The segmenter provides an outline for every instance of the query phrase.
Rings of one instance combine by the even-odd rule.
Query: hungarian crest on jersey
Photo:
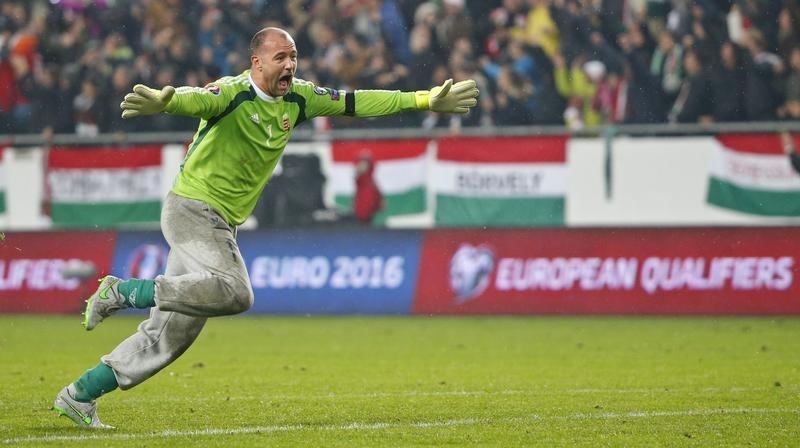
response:
[[[282,128],[284,132],[288,132],[291,128],[289,115],[286,113],[284,113],[282,119]]]

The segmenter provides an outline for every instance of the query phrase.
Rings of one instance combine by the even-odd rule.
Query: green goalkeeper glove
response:
[[[458,82],[454,84],[452,79],[449,79],[440,86],[433,87],[430,91],[419,91],[415,92],[415,100],[417,109],[422,110],[429,110],[440,113],[451,113],[464,114],[468,113],[470,108],[477,105],[477,97],[479,93],[474,80],[470,79]]]
[[[124,99],[120,106],[122,109],[122,118],[131,118],[143,115],[150,115],[162,112],[170,101],[175,92],[175,88],[171,86],[166,86],[159,91],[138,83],[133,88],[133,92],[125,95]]]

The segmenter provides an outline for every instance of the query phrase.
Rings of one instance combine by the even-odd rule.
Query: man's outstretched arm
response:
[[[477,97],[479,93],[474,80],[465,80],[454,84],[452,80],[448,80],[443,84],[430,89],[413,92],[408,92],[381,90],[358,90],[346,93],[318,87],[313,87],[313,93],[305,95],[309,102],[308,112],[309,117],[344,115],[363,117],[373,117],[389,115],[407,111],[429,110],[440,113],[448,113],[465,114],[477,104]]]
[[[139,84],[133,87],[133,92],[127,94],[121,104],[123,118],[133,118],[139,116],[158,114],[163,112],[207,119],[221,113],[229,103],[228,92],[215,85],[210,85],[206,88],[192,87],[180,87],[176,89],[171,86],[164,86],[161,91]]]

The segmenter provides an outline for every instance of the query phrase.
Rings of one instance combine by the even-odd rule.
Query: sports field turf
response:
[[[116,316],[89,334],[80,327],[78,317],[0,316],[0,446],[201,446],[205,447],[320,446],[794,446],[800,445],[800,318],[373,318],[219,318],[210,320],[195,346],[162,373],[131,391],[113,392],[100,400],[99,415],[116,430],[84,430],[49,409],[56,393],[134,329],[140,318]]]

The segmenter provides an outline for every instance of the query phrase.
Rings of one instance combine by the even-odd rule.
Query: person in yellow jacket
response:
[[[539,46],[548,57],[553,58],[560,50],[560,36],[558,28],[550,12],[550,0],[527,0],[530,6],[530,10],[527,17],[524,35],[524,40],[530,45]]]
[[[557,54],[554,58],[554,78],[557,90],[560,95],[567,99],[568,106],[565,112],[565,120],[568,127],[575,129],[597,126],[602,124],[602,114],[593,107],[594,98],[597,88],[587,71],[594,76],[602,76],[601,69],[597,64],[602,64],[597,61],[586,62],[585,57],[579,56],[574,59],[571,65],[567,67],[565,60],[561,54]]]

